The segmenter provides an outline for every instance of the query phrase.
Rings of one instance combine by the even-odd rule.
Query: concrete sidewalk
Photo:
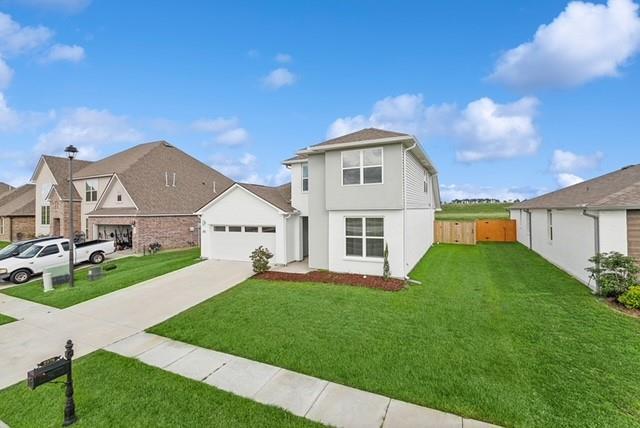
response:
[[[266,364],[172,340],[148,333],[139,333],[112,344],[104,349],[124,356],[136,358],[145,363],[197,381],[201,381],[220,389],[264,404],[277,406],[299,416],[331,426],[352,428],[426,428],[463,427],[487,428],[496,426],[482,422],[396,400]]]
[[[65,309],[56,309],[0,294],[0,311],[19,320],[0,326],[0,390],[26,378],[26,373],[38,363],[49,357],[63,354],[65,341],[71,338],[75,344],[76,356],[80,357],[122,339],[136,334],[238,284],[253,274],[250,264],[242,262],[206,261],[191,266]]]

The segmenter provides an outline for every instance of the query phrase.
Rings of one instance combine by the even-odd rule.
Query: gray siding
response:
[[[342,186],[342,173],[341,154],[340,150],[326,152],[325,161],[326,209],[331,210],[356,210],[379,209],[403,209],[402,192],[403,163],[402,159],[403,153],[401,144],[382,145],[383,151],[383,184],[377,184]],[[313,188],[309,194],[314,194],[317,190]]]
[[[325,182],[323,178],[325,174],[325,158],[324,154],[318,154],[309,156],[309,178],[310,186],[308,203],[309,207],[309,266],[318,269],[328,269],[329,264],[328,259],[328,241],[329,217],[325,202]]]
[[[408,209],[423,208],[430,208],[432,205],[432,194],[431,181],[430,177],[427,178],[428,182],[428,192],[424,192],[424,179],[426,170],[410,151],[406,156],[406,205]]]

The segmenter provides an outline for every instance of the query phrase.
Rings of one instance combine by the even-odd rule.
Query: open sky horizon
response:
[[[593,1],[445,2],[285,1],[263,2],[132,2],[97,0],[0,0],[0,180],[17,186],[28,181],[41,154],[60,155],[67,144],[77,145],[81,159],[95,160],[140,143],[164,139],[235,180],[276,186],[288,180],[288,173],[280,163],[301,148],[368,126],[415,134],[439,170],[443,200],[478,196],[522,200],[639,162],[640,100],[640,19],[637,2],[630,0]]]

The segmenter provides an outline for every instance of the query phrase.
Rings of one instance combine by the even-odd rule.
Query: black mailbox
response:
[[[69,373],[70,371],[70,361],[59,357],[54,357],[39,364],[38,367],[28,372],[27,381],[28,386],[30,389],[34,389],[41,385],[49,382]]]

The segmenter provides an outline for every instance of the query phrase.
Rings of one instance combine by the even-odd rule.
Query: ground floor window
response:
[[[44,225],[49,225],[50,223],[50,206],[46,205],[41,207],[41,224]]]
[[[5,218],[0,218],[0,234],[3,235],[5,234]]]
[[[345,219],[345,256],[354,257],[382,258],[384,253],[384,219],[381,217],[349,217]]]

